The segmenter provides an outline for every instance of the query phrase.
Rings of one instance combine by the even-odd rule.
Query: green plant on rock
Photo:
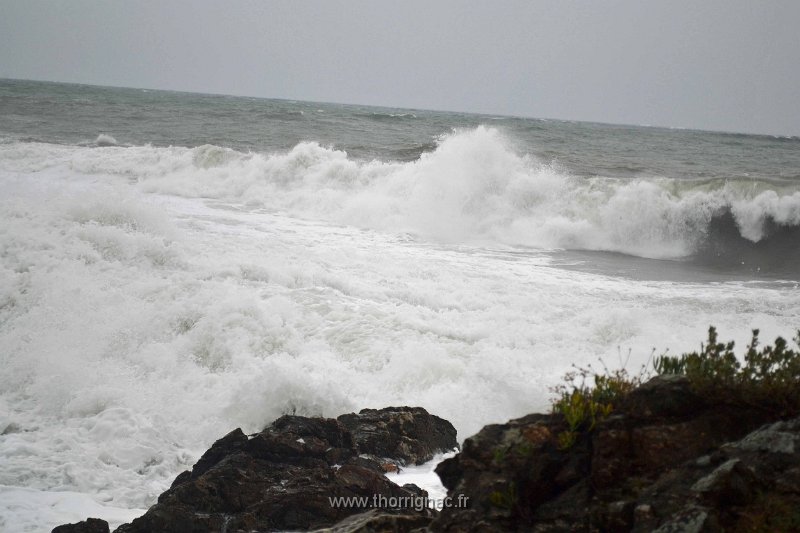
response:
[[[577,440],[578,436],[578,432],[573,430],[569,430],[558,433],[558,441],[559,449],[566,450],[572,448],[575,444]]]
[[[498,464],[502,464],[505,460],[507,456],[507,450],[504,448],[497,448],[493,450],[493,461]]]
[[[654,359],[654,368],[658,374],[672,374],[685,375],[698,392],[714,399],[773,411],[780,416],[800,414],[800,351],[792,350],[783,338],[778,337],[773,345],[759,348],[759,330],[754,330],[742,362],[734,353],[734,342],[719,343],[716,329],[712,325],[709,329],[707,342],[700,345],[702,350],[677,356],[663,355]],[[794,340],[800,347],[800,330]]]
[[[754,501],[741,510],[737,522],[731,530],[735,533],[771,533],[794,532],[800,531],[800,497],[792,494],[776,494],[759,494]]]
[[[517,502],[517,493],[515,484],[511,481],[504,490],[497,490],[492,492],[489,496],[489,502],[495,507],[507,510],[511,510]]]
[[[761,347],[759,343],[759,330],[753,330],[751,342],[742,358],[735,356],[735,342],[719,342],[716,328],[710,326],[707,341],[701,344],[700,350],[673,357],[665,353],[653,359],[653,367],[657,374],[685,375],[698,393],[709,399],[769,411],[778,417],[797,416],[800,412],[800,350],[791,349],[783,338],[778,337],[772,345]],[[620,370],[610,371],[604,366],[602,372],[595,372],[590,368],[579,368],[566,374],[562,383],[553,389],[556,394],[552,407],[553,413],[562,415],[567,428],[558,435],[558,445],[563,450],[574,446],[582,432],[591,432],[599,421],[607,417],[625,396],[651,376],[643,366],[638,375],[629,375],[623,366]],[[800,329],[794,341],[800,348]]]
[[[707,343],[701,343],[701,351],[674,356],[663,355],[654,359],[654,368],[658,374],[683,374],[690,378],[697,385],[703,387],[721,387],[733,384],[740,368],[740,364],[733,351],[734,342],[722,343],[717,342],[717,330],[712,326],[709,330]],[[757,336],[757,330],[753,333]]]
[[[558,437],[559,447],[563,449],[571,448],[576,442],[579,428],[586,420],[587,403],[592,402],[582,389],[575,389],[570,393],[565,395],[555,403],[554,410],[561,413],[563,415],[568,427],[566,431],[559,433]]]
[[[520,458],[526,458],[531,457],[534,453],[536,449],[531,443],[524,441],[515,446],[514,451],[515,455]]]
[[[567,374],[563,383],[553,388],[557,395],[553,403],[553,413],[563,415],[568,429],[558,434],[559,449],[570,449],[577,441],[581,431],[591,432],[599,421],[609,416],[620,400],[642,382],[643,372],[636,376],[630,376],[624,368],[609,372],[604,366],[604,373],[596,373],[590,368],[576,370]],[[592,385],[586,384],[591,376]]]

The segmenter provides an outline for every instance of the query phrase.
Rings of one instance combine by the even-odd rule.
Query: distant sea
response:
[[[550,389],[573,364],[621,366],[635,373],[655,353],[695,350],[711,325],[742,348],[755,327],[765,340],[793,336],[800,325],[800,138],[726,133],[8,80],[0,80],[0,531],[38,531],[91,515],[118,523],[140,513],[215,440],[237,426],[253,433],[283,413],[332,416],[370,406],[419,405],[455,423],[462,441],[484,425],[548,408]]]

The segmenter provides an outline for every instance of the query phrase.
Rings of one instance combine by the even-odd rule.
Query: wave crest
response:
[[[208,197],[299,216],[384,231],[417,235],[447,242],[488,242],[535,247],[613,251],[651,258],[687,258],[708,249],[709,236],[720,237],[713,222],[729,215],[740,240],[757,243],[777,233],[775,228],[800,226],[800,191],[796,184],[725,180],[690,181],[665,178],[635,179],[577,177],[515,149],[514,143],[495,128],[482,126],[441,136],[434,149],[409,162],[364,161],[350,158],[346,152],[312,142],[301,142],[287,152],[271,154],[245,153],[210,145],[193,148],[131,147],[110,152],[46,146],[46,155],[54,165],[68,161],[71,169],[84,173],[122,175],[146,191],[193,197]],[[31,154],[30,149],[7,159],[17,166]],[[2,152],[13,150],[12,145],[0,145]]]
[[[117,146],[118,144],[117,140],[113,136],[106,134],[100,133],[95,140],[95,144],[99,147]]]

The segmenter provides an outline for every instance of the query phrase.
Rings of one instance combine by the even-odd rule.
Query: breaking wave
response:
[[[117,146],[118,144],[117,140],[113,136],[106,134],[100,133],[95,141],[95,144],[100,147]]]
[[[123,176],[145,191],[192,197],[204,197],[240,203],[253,208],[377,230],[409,234],[444,242],[485,242],[550,249],[604,250],[658,259],[692,258],[714,262],[738,262],[765,255],[795,259],[800,215],[800,191],[794,183],[716,179],[699,182],[661,177],[629,179],[573,176],[556,165],[519,152],[499,130],[483,126],[442,136],[435,147],[412,162],[363,161],[351,158],[343,151],[304,141],[287,152],[274,154],[246,153],[211,145],[193,148],[113,147],[100,152],[49,145],[2,145],[2,164],[24,166],[29,159],[43,159],[24,156],[24,152],[50,150],[46,159],[50,165],[68,164],[74,172]]]
[[[792,183],[582,178],[526,155],[496,129],[481,128],[451,133],[411,162],[363,161],[315,143],[302,143],[281,154],[244,153],[220,147],[76,146],[14,141],[0,144],[0,366],[0,518],[20,530],[49,531],[56,524],[93,516],[125,522],[148,505],[219,436],[238,426],[251,433],[284,413],[331,416],[376,405],[420,405],[452,421],[463,439],[486,425],[547,407],[548,389],[568,368],[631,349],[635,368],[654,346],[688,351],[710,323],[746,342],[748,329],[760,327],[765,337],[782,334],[796,326],[800,292],[786,283],[682,283],[647,281],[553,268],[552,254],[481,247],[438,246],[430,241],[503,243],[548,248],[583,248],[731,263],[744,254],[785,256],[797,248],[799,191]]]

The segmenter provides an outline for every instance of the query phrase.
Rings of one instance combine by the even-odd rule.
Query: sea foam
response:
[[[115,146],[119,144],[116,139],[110,135],[100,133],[95,141],[96,145],[101,147],[110,146]]]
[[[519,154],[511,141],[495,128],[480,127],[443,136],[435,149],[408,163],[352,160],[345,152],[311,142],[302,142],[286,153],[245,153],[210,145],[193,148],[130,147],[101,152],[43,147],[52,166],[67,165],[83,174],[109,174],[137,182],[141,191],[239,202],[254,208],[383,231],[414,234],[447,243],[493,243],[529,247],[612,251],[652,258],[682,258],[698,252],[705,245],[713,219],[732,213],[740,237],[753,243],[768,238],[776,228],[800,226],[800,191],[773,183],[732,181],[695,182],[656,177],[645,179],[584,178],[569,175],[555,163],[546,164],[529,155]],[[43,165],[40,154],[31,153],[11,163]],[[1,146],[5,160],[16,148]]]
[[[71,147],[26,143],[0,144],[0,331],[0,484],[43,495],[66,491],[88,495],[108,508],[144,509],[215,440],[237,426],[254,433],[283,413],[332,416],[370,406],[419,405],[453,422],[462,440],[487,424],[547,408],[550,388],[573,363],[586,364],[601,356],[612,366],[631,349],[630,369],[644,363],[653,349],[692,350],[710,323],[742,345],[751,327],[760,327],[765,338],[793,331],[800,302],[798,290],[759,283],[692,283],[646,282],[556,268],[547,251],[509,248],[507,242],[571,247],[590,242],[634,249],[680,247],[721,206],[728,205],[741,224],[755,229],[762,213],[793,222],[795,196],[726,186],[675,193],[657,181],[581,180],[517,152],[497,130],[480,128],[443,137],[436,149],[411,163],[354,160],[341,151],[306,142],[278,154],[242,153],[219,147]],[[75,519],[73,514],[47,514],[48,527]],[[13,497],[0,503],[0,517],[14,517]],[[637,231],[661,238],[656,244],[634,235]]]

